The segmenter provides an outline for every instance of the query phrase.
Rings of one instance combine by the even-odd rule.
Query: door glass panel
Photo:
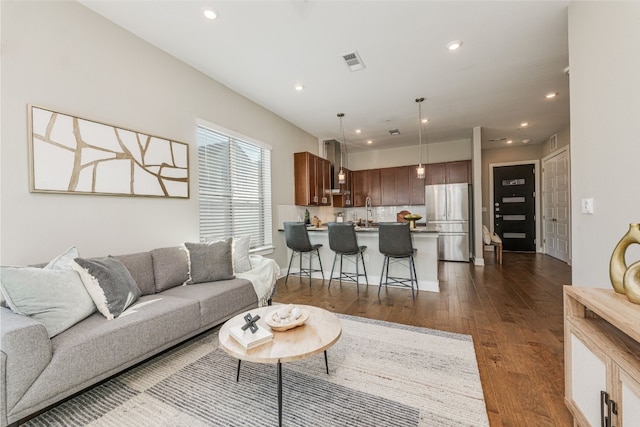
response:
[[[503,197],[502,200],[503,203],[521,203],[525,202],[525,197]]]
[[[525,179],[521,178],[522,179],[514,179],[502,180],[502,185],[505,186],[524,185],[525,183]]]
[[[506,233],[503,233],[503,238],[523,239],[526,239],[526,233],[504,232]]]
[[[503,220],[508,221],[524,221],[526,218],[526,216],[524,215],[503,215]]]

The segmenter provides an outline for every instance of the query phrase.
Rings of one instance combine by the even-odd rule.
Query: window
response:
[[[200,236],[201,241],[210,236],[217,237],[251,235],[251,248],[272,247],[271,180],[271,147],[230,131],[199,121],[198,126],[199,200],[200,205],[199,214]]]

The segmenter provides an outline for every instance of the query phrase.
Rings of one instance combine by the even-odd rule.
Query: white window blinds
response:
[[[221,238],[231,236],[251,235],[251,248],[268,247],[272,245],[271,184],[271,151],[260,144],[250,142],[198,125],[199,195],[200,211],[200,238],[202,242],[208,237]]]

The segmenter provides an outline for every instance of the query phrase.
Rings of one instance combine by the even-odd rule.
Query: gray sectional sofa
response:
[[[30,317],[16,314],[6,307],[0,307],[0,425],[4,426],[16,423],[62,400],[206,330],[222,323],[233,316],[258,306],[256,292],[250,280],[237,278],[207,283],[183,285],[189,273],[189,262],[184,250],[177,246],[115,257],[128,269],[140,289],[141,296],[117,318],[108,321],[99,311],[51,338],[42,324]]]

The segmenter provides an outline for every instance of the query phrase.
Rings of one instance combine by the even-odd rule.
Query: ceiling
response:
[[[80,0],[82,4],[322,140],[340,138],[337,113],[344,113],[344,127],[350,152],[418,145],[418,109],[415,99],[423,96],[422,115],[430,120],[423,129],[423,143],[470,139],[473,127],[482,126],[482,149],[522,145],[522,140],[530,139],[532,144],[540,143],[569,124],[569,80],[568,76],[567,1],[206,1],[114,1]],[[357,51],[366,68],[351,72],[342,56]],[[214,8],[220,15],[215,21],[202,16],[205,8]],[[464,43],[457,51],[448,51],[447,43],[459,39]],[[550,101],[544,97],[550,91],[559,95]],[[388,129],[398,128],[401,135],[391,136]],[[305,86],[303,91],[294,90],[296,83]]]

